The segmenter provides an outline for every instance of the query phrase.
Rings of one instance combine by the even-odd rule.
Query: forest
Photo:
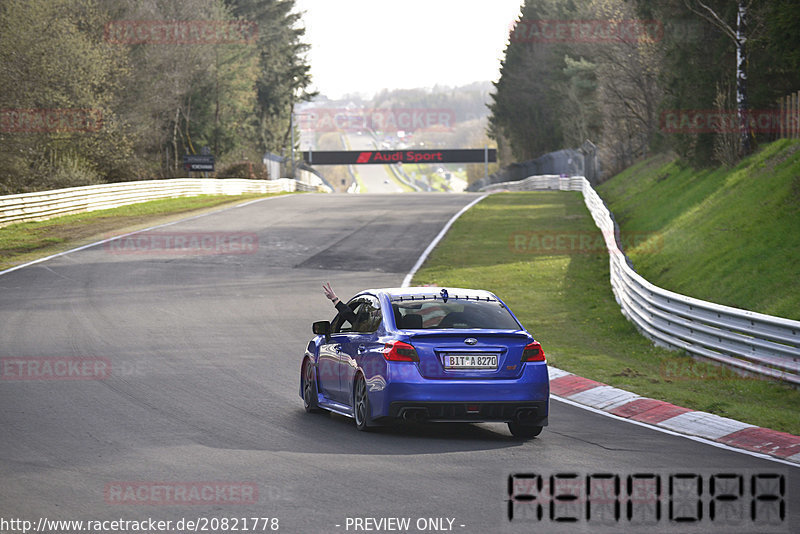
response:
[[[215,155],[217,176],[267,176],[259,164],[265,151],[287,156],[292,136],[290,116],[296,104],[314,101],[301,13],[296,12],[294,0],[142,0],[3,0],[0,4],[0,195],[105,182],[184,176],[183,155],[207,152]],[[484,96],[489,105],[488,136],[497,144],[500,164],[524,161],[561,148],[576,148],[588,140],[597,146],[605,176],[613,175],[649,154],[671,151],[693,166],[732,165],[763,142],[775,139],[774,115],[777,99],[800,89],[800,49],[796,32],[800,26],[800,2],[783,0],[523,0],[517,24],[511,29],[498,80]],[[471,92],[421,91],[385,91],[374,96],[370,105],[381,109],[394,106],[456,108],[458,123],[483,116]],[[742,109],[755,110],[769,124],[745,129]],[[458,142],[483,145],[484,121],[471,123],[481,130]],[[684,128],[683,124],[714,116],[718,122],[706,128]]]
[[[615,174],[648,154],[671,151],[685,163],[696,166],[732,165],[762,142],[775,139],[777,99],[800,89],[800,49],[797,45],[800,26],[800,4],[794,0],[525,0],[518,21],[511,33],[491,103],[490,136],[497,141],[502,163],[528,160],[561,148],[577,148],[587,139],[597,145],[606,176]],[[758,111],[759,125],[748,114],[739,126],[740,108]],[[700,118],[707,118],[706,128],[672,126],[697,124]]]
[[[218,175],[234,173],[248,162],[260,162],[265,151],[280,153],[288,147],[291,112],[295,103],[309,99],[310,68],[305,59],[307,49],[293,0],[183,0],[179,2],[115,0],[3,0],[0,4],[0,195],[105,182],[185,176],[182,156],[207,150],[216,157]]]

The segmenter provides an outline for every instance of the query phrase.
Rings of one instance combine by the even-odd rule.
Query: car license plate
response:
[[[444,354],[444,365],[445,369],[484,369],[497,370],[498,360],[497,355],[489,354]]]

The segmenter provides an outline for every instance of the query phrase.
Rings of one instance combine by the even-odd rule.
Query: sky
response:
[[[296,0],[297,11],[305,11],[303,20],[306,31],[305,42],[312,46],[308,58],[312,70],[313,84],[311,88],[331,98],[340,98],[343,94],[358,93],[369,96],[383,89],[394,89],[432,87],[436,85],[459,86],[478,81],[496,81],[511,25],[520,12],[521,0]]]

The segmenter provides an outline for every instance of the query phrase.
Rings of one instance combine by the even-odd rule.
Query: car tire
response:
[[[301,374],[301,379],[303,395],[303,403],[305,411],[309,413],[319,412],[320,410],[318,406],[318,395],[314,367],[309,359],[306,358],[303,364]]]
[[[368,420],[369,408],[369,400],[366,382],[363,376],[359,374],[357,377],[354,388],[354,393],[353,412],[356,428],[360,431],[365,431],[369,430]]]
[[[525,425],[513,422],[509,422],[508,425],[509,430],[514,437],[518,439],[531,439],[537,436],[542,432],[543,428],[542,426]]]

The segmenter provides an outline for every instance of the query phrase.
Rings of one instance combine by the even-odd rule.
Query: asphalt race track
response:
[[[308,194],[279,197],[182,221],[157,232],[188,236],[241,233],[258,238],[247,254],[179,254],[174,251],[121,251],[104,244],[0,275],[0,357],[3,362],[85,358],[110,365],[110,373],[91,379],[17,379],[5,373],[0,381],[0,519],[61,520],[152,519],[177,522],[183,518],[278,518],[278,531],[297,533],[389,532],[394,523],[356,522],[356,518],[410,518],[410,532],[445,530],[467,533],[530,532],[797,532],[800,524],[800,480],[798,468],[652,430],[553,401],[549,425],[539,438],[526,443],[513,440],[504,425],[433,425],[359,433],[346,417],[304,413],[298,393],[300,360],[314,320],[331,318],[335,312],[320,290],[326,279],[344,300],[361,288],[397,285],[450,217],[476,197],[468,194],[342,195]],[[669,516],[691,517],[696,511],[662,506],[659,519],[637,525],[624,519],[607,525],[595,515],[572,524],[554,521],[571,514],[567,501],[543,507],[543,517],[508,522],[508,475],[609,474],[626,475],[655,473],[662,476],[661,499],[669,494],[669,475],[689,474],[702,482],[700,523],[670,523]],[[710,520],[710,479],[725,473],[743,477],[742,518],[717,516]],[[754,498],[750,482],[763,474],[784,475],[785,491],[781,499]],[[761,507],[759,522],[749,520],[752,502],[767,508],[782,499],[788,517],[772,525]],[[168,492],[223,484],[223,491],[188,500],[170,497]],[[227,529],[207,523],[208,531],[234,531],[232,522]],[[19,532],[6,525],[0,531]]]

